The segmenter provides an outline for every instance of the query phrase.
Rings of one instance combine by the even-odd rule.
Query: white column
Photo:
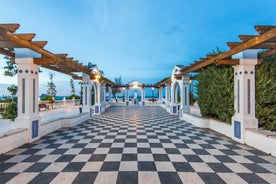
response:
[[[169,105],[170,103],[170,96],[171,84],[169,83],[164,84],[166,85],[166,92],[165,96],[166,100],[166,104]]]
[[[240,59],[240,64],[234,67],[234,91],[235,99],[234,103],[235,113],[233,117],[232,117],[233,139],[242,143],[246,142],[245,141],[245,129],[258,129],[258,121],[255,116],[255,66],[257,63],[257,50],[247,50],[240,53],[232,57],[236,59]]]
[[[171,115],[177,115],[178,113],[178,108],[177,95],[178,91],[177,89],[179,88],[177,88],[179,84],[179,81],[176,80],[172,83],[171,88],[171,98],[170,109],[169,111]]]
[[[102,83],[101,86],[101,101],[102,105],[105,105],[106,99],[106,83]]]
[[[163,87],[160,87],[158,93],[159,91],[159,101],[162,105],[163,94],[162,96],[163,92],[162,94],[163,90]]]
[[[91,101],[91,89],[90,76],[86,74],[83,73],[82,78],[83,95],[83,99],[81,100],[83,100],[82,105],[83,103],[83,112],[88,112],[90,111]]]
[[[189,89],[190,76],[186,75],[188,76],[183,76],[182,79],[182,83],[181,94],[182,104],[181,102],[183,112],[189,113],[190,111],[190,104]]]
[[[145,103],[145,89],[144,86],[141,90],[141,98],[142,104],[144,107]]]
[[[112,87],[109,86],[108,88],[109,98],[108,99],[109,103],[112,103]]]
[[[129,103],[129,88],[126,88],[126,104],[128,107]]]
[[[101,112],[101,98],[102,92],[101,92],[102,90],[101,83],[97,82],[99,81],[94,81],[94,84],[96,88],[95,91],[96,98],[95,96],[94,112],[96,114],[100,114]]]
[[[101,104],[100,111],[101,113],[105,111],[106,100],[105,102],[106,98],[105,100],[106,96],[106,83],[101,83],[101,92],[100,96],[101,102],[100,100]]]
[[[38,83],[39,77],[39,70],[37,65],[33,63],[33,58],[28,57],[26,58],[20,57],[21,54],[17,55],[17,51],[24,51],[24,49],[17,49],[15,50],[16,54],[15,61],[18,65],[18,93],[17,91],[18,97],[18,115],[15,120],[15,124],[16,128],[22,128],[27,129],[26,142],[32,142],[40,138],[40,118],[38,112],[38,97],[39,81]],[[25,51],[32,52],[32,51],[25,49]]]

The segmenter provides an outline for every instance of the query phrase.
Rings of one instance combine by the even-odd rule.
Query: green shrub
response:
[[[17,100],[14,100],[10,101],[6,108],[4,110],[2,114],[0,115],[5,119],[10,119],[14,121],[14,120],[17,116]]]
[[[54,103],[53,97],[48,95],[43,98],[41,98],[41,101],[49,101],[49,103]]]
[[[265,62],[264,62],[260,65],[256,67],[256,117],[258,118],[260,126],[268,130],[272,130],[275,131],[276,129],[276,56],[268,58],[267,58]]]
[[[71,95],[68,97],[65,98],[69,100],[73,99],[73,97],[76,99],[80,99],[80,96],[75,95]]]
[[[195,101],[196,103],[196,98],[192,90],[189,90],[189,103],[191,106],[194,105]]]
[[[232,67],[224,66],[219,66],[211,65],[201,70],[202,71],[194,77],[198,82],[196,86],[197,88],[198,102],[201,112],[202,116],[207,117],[216,118],[227,123],[231,123],[231,118],[234,114],[234,72]]]

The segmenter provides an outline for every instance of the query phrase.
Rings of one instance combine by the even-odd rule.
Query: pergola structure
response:
[[[276,54],[276,26],[265,26],[259,25],[254,27],[258,33],[258,35],[239,35],[241,42],[227,42],[227,44],[230,48],[230,50],[218,55],[206,54],[206,57],[201,58],[197,61],[195,61],[188,66],[183,66],[180,73],[175,75],[176,79],[181,79],[182,76],[188,74],[192,72],[199,72],[203,68],[207,66],[212,64],[219,65],[236,65],[240,64],[239,59],[230,58],[234,55],[248,49],[261,49],[265,51],[258,53],[258,64],[262,63],[263,58]],[[157,86],[165,86],[165,83],[171,83],[171,77],[168,77],[155,84]]]
[[[244,141],[244,133],[246,129],[258,129],[258,121],[255,116],[255,66],[263,62],[263,58],[276,54],[276,26],[254,26],[259,35],[239,35],[241,42],[228,42],[229,50],[218,55],[207,54],[205,58],[199,58],[199,61],[196,61],[188,66],[184,66],[176,65],[172,72],[172,75],[155,84],[160,87],[166,86],[166,102],[168,111],[172,114],[179,114],[180,118],[183,118],[185,112],[189,112],[189,90],[190,72],[200,72],[201,69],[209,65],[215,64],[216,66],[223,65],[234,66],[234,86],[235,102],[234,106],[235,110],[235,114],[232,118],[233,135],[233,139],[243,143]],[[175,101],[177,93],[176,91],[178,86],[180,86],[181,99],[179,112]],[[167,100],[170,96],[171,100]],[[262,52],[258,51],[262,50]]]
[[[18,115],[15,121],[16,128],[22,128],[27,130],[27,142],[31,142],[40,138],[40,118],[38,114],[38,90],[39,68],[40,66],[48,69],[72,76],[73,79],[82,80],[84,91],[83,105],[84,111],[92,112],[93,103],[92,102],[91,90],[94,89],[96,96],[94,96],[97,103],[95,106],[97,113],[103,112],[105,107],[105,94],[107,87],[111,94],[111,88],[115,84],[108,79],[100,75],[99,69],[95,71],[80,63],[72,57],[68,57],[68,54],[55,54],[44,48],[48,41],[32,41],[35,37],[35,33],[15,33],[20,26],[19,24],[0,24],[0,54],[6,55],[11,57],[14,63],[18,64]],[[78,72],[82,72],[82,76],[77,75]]]

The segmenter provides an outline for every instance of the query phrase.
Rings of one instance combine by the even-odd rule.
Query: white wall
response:
[[[245,131],[245,144],[255,148],[264,152],[271,155],[276,156],[276,133],[270,132],[271,131],[251,130],[249,129]],[[194,126],[202,128],[208,128],[224,135],[228,137],[232,138],[232,126],[229,124],[215,120],[206,118],[202,118],[202,117],[186,113],[183,113],[183,120],[194,125]]]

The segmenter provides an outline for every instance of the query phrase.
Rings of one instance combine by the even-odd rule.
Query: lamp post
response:
[[[152,87],[152,102],[154,102],[154,87]]]
[[[123,88],[123,102],[125,102],[125,98],[124,94],[125,92],[125,88]]]

